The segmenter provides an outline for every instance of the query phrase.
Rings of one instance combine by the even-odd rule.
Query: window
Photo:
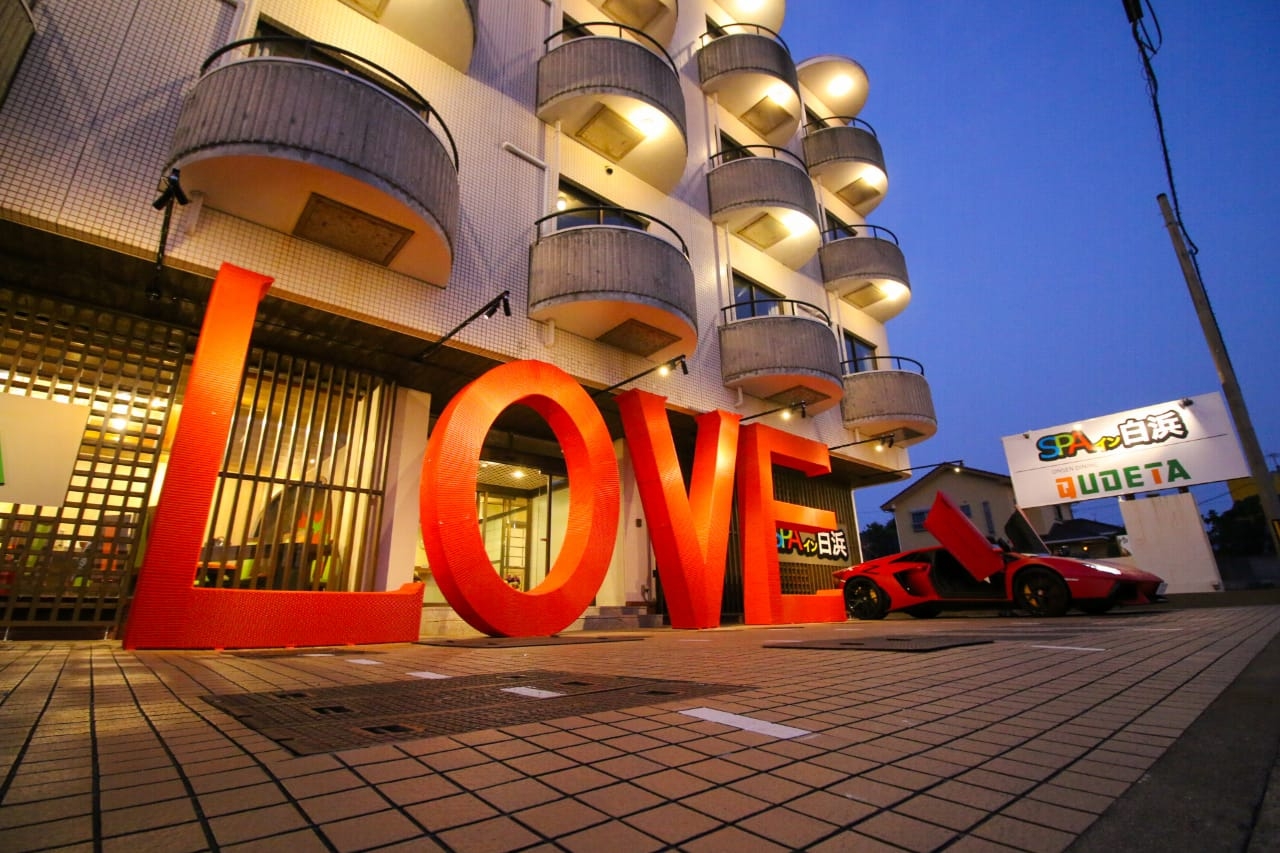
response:
[[[556,209],[565,213],[555,218],[557,230],[592,225],[601,225],[633,228],[639,230],[647,230],[649,222],[643,218],[627,212],[613,205],[605,199],[568,180],[562,178],[559,184]]]
[[[857,236],[857,232],[855,228],[827,211],[825,215],[826,221],[826,226],[829,233],[828,240],[840,239]]]
[[[994,537],[996,532],[992,509],[989,501],[983,501],[982,506],[984,517],[988,532],[988,535]]]
[[[868,371],[876,369],[876,346],[846,331],[844,335],[844,358],[846,363],[845,370],[849,373]]]
[[[928,514],[928,510],[915,510],[911,512],[911,527],[913,532],[920,533],[927,532],[924,523]]]
[[[562,37],[566,40],[588,37],[593,35],[591,31],[576,20],[568,15],[563,15],[563,22]]]
[[[734,271],[732,275],[734,292],[735,319],[745,319],[751,317],[779,314],[782,310],[781,295]]]
[[[720,132],[720,162],[724,163],[755,156],[747,147],[737,141],[726,133]]]
[[[712,39],[720,38],[728,34],[724,28],[709,17],[706,18],[707,35]]]

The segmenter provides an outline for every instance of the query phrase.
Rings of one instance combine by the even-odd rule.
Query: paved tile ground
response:
[[[19,642],[0,645],[0,850],[319,851],[381,850],[750,851],[760,850],[1062,851],[1135,784],[1280,630],[1280,605],[1138,612],[1054,620],[976,617],[687,632],[648,630],[638,642],[507,648],[463,648],[409,644],[346,650],[348,654],[252,656],[213,652],[128,653],[112,642],[61,643]],[[730,693],[299,757],[204,701],[204,696],[538,670],[731,683]],[[922,653],[786,648],[793,641],[929,634],[982,634],[994,642]]]

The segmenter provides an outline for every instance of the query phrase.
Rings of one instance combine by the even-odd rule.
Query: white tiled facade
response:
[[[665,395],[671,409],[690,414],[719,408],[746,416],[776,408],[776,403],[742,395],[723,384],[717,332],[723,307],[734,302],[731,267],[785,297],[815,304],[832,314],[834,336],[844,330],[875,346],[878,355],[891,354],[885,324],[825,289],[817,255],[793,270],[711,222],[706,176],[722,131],[742,144],[760,145],[759,136],[702,91],[697,58],[710,19],[722,25],[741,23],[781,26],[782,0],[751,4],[729,0],[665,0],[676,20],[667,51],[678,69],[686,116],[687,156],[681,177],[669,192],[656,188],[537,117],[538,62],[566,14],[578,21],[607,21],[609,3],[584,0],[421,0],[422,15],[466,16],[475,7],[475,47],[463,71],[339,0],[40,0],[30,4],[35,31],[0,111],[0,218],[144,258],[156,255],[163,215],[154,206],[185,94],[196,84],[204,58],[228,42],[252,36],[260,19],[305,38],[343,48],[392,72],[428,100],[457,142],[460,201],[448,281],[426,282],[221,212],[197,199],[175,210],[166,248],[166,264],[210,275],[225,261],[274,277],[271,295],[434,341],[504,289],[511,292],[512,316],[466,326],[450,343],[498,360],[537,359],[555,364],[591,389],[608,386],[655,366],[652,361],[529,319],[526,312],[534,221],[553,211],[561,176],[622,207],[642,211],[672,226],[687,244],[696,290],[698,344],[688,355],[689,375],[670,382],[650,374],[633,386]],[[600,595],[603,605],[635,600],[646,574],[620,565],[647,559],[647,545],[623,522],[611,580]],[[764,421],[832,447],[870,438],[846,427],[839,406],[804,419]],[[911,465],[903,444],[880,452],[871,442],[835,451],[855,470],[888,472]],[[854,227],[867,221],[839,198],[816,185],[820,206]],[[416,519],[385,529],[384,554],[402,553]],[[409,438],[391,467],[389,491],[426,441]],[[378,583],[392,586],[409,578],[409,566],[381,566]],[[811,91],[801,88],[802,101],[816,116],[835,114]],[[640,512],[624,463],[624,516]],[[800,156],[802,130],[784,146]]]

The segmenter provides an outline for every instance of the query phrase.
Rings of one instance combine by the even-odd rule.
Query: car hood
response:
[[[978,581],[984,580],[1002,569],[1005,563],[1003,550],[997,545],[991,544],[945,493],[939,491],[923,525],[964,567]]]

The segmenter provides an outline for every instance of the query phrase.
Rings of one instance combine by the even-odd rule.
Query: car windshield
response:
[[[1021,510],[1016,508],[1003,528],[1013,549],[1018,552],[1026,554],[1048,555],[1050,551]]]

